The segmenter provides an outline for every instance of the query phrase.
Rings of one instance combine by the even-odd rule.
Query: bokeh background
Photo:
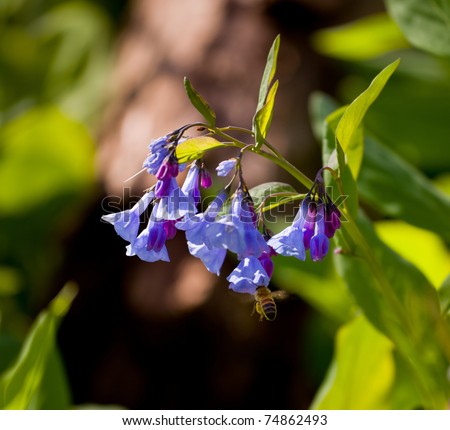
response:
[[[126,180],[141,169],[149,141],[189,122],[200,119],[184,93],[182,80],[185,75],[216,110],[219,124],[249,127],[256,106],[259,84],[269,47],[277,34],[281,34],[278,74],[280,85],[269,141],[311,178],[321,165],[320,147],[314,135],[308,111],[312,94],[322,90],[343,103],[351,101],[383,66],[400,55],[403,65],[367,117],[366,126],[445,191],[449,190],[448,118],[450,111],[450,62],[412,49],[386,15],[382,0],[114,0],[110,1],[4,0],[0,1],[0,373],[11,366],[34,319],[68,281],[78,286],[78,294],[58,330],[58,384],[66,403],[50,395],[33,406],[54,408],[89,404],[138,409],[303,409],[309,406],[331,362],[335,332],[354,310],[351,297],[333,270],[331,257],[318,265],[277,259],[273,287],[290,291],[290,297],[278,303],[278,317],[273,323],[261,322],[252,314],[253,302],[227,290],[226,279],[213,276],[188,253],[182,234],[167,245],[173,262],[151,264],[125,256],[124,242],[100,218],[107,210],[130,207],[153,181],[145,174]],[[444,241],[436,235],[381,216],[374,201],[363,201],[384,240],[419,265],[435,286],[441,284],[450,268],[449,254]],[[250,157],[245,164],[245,176],[250,187],[265,181],[290,180],[273,165]],[[321,30],[365,18],[352,36]],[[206,160],[212,169],[225,154],[210,154]],[[225,262],[224,275],[233,269],[233,260]],[[422,249],[413,249],[418,239]]]

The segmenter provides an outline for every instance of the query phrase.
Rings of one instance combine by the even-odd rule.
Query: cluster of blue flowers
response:
[[[175,237],[177,230],[184,230],[190,254],[201,260],[209,271],[218,275],[228,250],[235,254],[239,263],[227,278],[233,291],[255,295],[257,287],[268,286],[274,268],[272,257],[278,254],[305,260],[308,248],[313,261],[321,260],[328,252],[329,240],[340,226],[340,212],[326,193],[321,170],[317,175],[314,185],[303,201],[293,224],[273,237],[255,211],[252,198],[243,179],[239,157],[222,161],[216,170],[218,176],[228,176],[233,170],[240,181],[232,196],[230,190],[233,180],[216,196],[203,213],[198,213],[197,207],[200,201],[200,187],[207,188],[212,185],[212,178],[200,159],[191,164],[183,185],[179,187],[176,176],[187,167],[177,161],[176,147],[183,139],[184,127],[152,142],[149,146],[149,155],[143,164],[149,173],[156,176],[157,182],[131,209],[103,216],[103,220],[112,224],[119,235],[128,242],[127,256],[136,255],[144,261],[170,261],[165,242]],[[153,208],[147,226],[139,233],[141,216],[151,204]],[[224,204],[231,199],[230,205]]]

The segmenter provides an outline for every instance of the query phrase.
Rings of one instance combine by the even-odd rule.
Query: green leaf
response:
[[[438,289],[450,271],[450,253],[445,243],[440,236],[429,231],[418,228],[399,220],[383,220],[375,223],[375,229],[380,238],[392,249],[408,261],[415,265],[423,273],[436,289]]]
[[[439,290],[439,296],[441,307],[442,313],[448,316],[450,315],[450,273],[444,281]]]
[[[446,60],[415,50],[401,52],[401,69],[390,78],[388,91],[383,91],[369,110],[364,119],[364,128],[367,134],[375,137],[410,163],[434,177],[437,173],[449,171],[450,161],[450,153],[447,149],[448,145],[448,113],[450,109],[450,69]],[[358,74],[358,79],[351,78],[344,80],[339,92],[345,97],[343,101],[351,101],[360,92],[369,85],[371,78],[379,70],[380,61],[368,63],[349,65],[351,75]]]
[[[344,25],[320,30],[313,34],[312,42],[317,51],[324,55],[344,60],[349,60],[358,61],[371,59],[382,55],[391,51],[409,47],[410,46],[393,20],[385,13],[371,15]]]
[[[450,0],[385,0],[386,6],[389,14],[395,20],[406,37],[412,45],[434,54],[444,56],[450,56]]]
[[[68,283],[61,291],[46,310],[40,313],[30,330],[18,358],[14,363],[0,378],[0,408],[5,409],[39,409],[44,405],[49,408],[69,408],[69,404],[61,402],[64,397],[59,397],[55,403],[51,402],[50,393],[55,390],[55,384],[59,389],[59,394],[65,397],[68,403],[68,394],[67,383],[64,379],[64,375],[58,362],[56,346],[56,330],[61,319],[67,311],[76,294],[76,287]],[[46,385],[45,381],[51,381],[51,386]],[[55,375],[59,375],[59,380],[55,381]],[[55,371],[54,376],[47,373]]]
[[[86,195],[85,190],[92,186],[94,182],[94,142],[85,127],[69,118],[54,107],[39,107],[31,110],[5,125],[0,132],[1,155],[0,160],[0,183],[9,185],[0,188],[0,215],[9,215],[21,213],[32,209],[41,204],[68,192],[76,192]]]
[[[191,138],[184,141],[179,144],[176,149],[176,154],[177,158],[180,163],[184,163],[198,159],[204,156],[207,151],[217,148],[227,146],[226,144],[222,143],[211,137],[205,136],[201,136],[199,137]]]
[[[268,55],[267,60],[260,87],[258,102],[256,112],[263,108],[266,102],[266,98],[269,91],[270,85],[276,72],[277,58],[280,45],[280,34],[275,39],[272,45]]]
[[[349,167],[345,162],[345,155],[339,143],[335,137],[335,131],[342,118],[343,114],[346,110],[346,106],[338,109],[326,118],[324,124],[324,136],[322,142],[323,165],[335,170],[338,174],[342,182],[343,189],[346,206],[352,216],[355,217],[358,209],[358,194],[356,184]],[[328,188],[328,193],[334,201],[341,195],[341,191],[337,186],[335,181],[327,171],[324,177]],[[354,134],[352,139],[359,139],[362,133],[360,127]]]
[[[264,145],[266,136],[271,123],[274,104],[276,92],[278,88],[278,80],[272,87],[270,86],[276,71],[277,59],[280,43],[280,36],[278,35],[275,39],[269,52],[261,83],[257,107],[252,123],[252,127],[255,137],[255,148],[258,149]]]
[[[354,178],[357,179],[364,151],[362,133],[359,139],[353,139],[358,130],[366,113],[370,106],[376,99],[386,84],[388,80],[399,64],[400,60],[398,59],[383,69],[373,80],[367,89],[355,99],[345,111],[336,129],[336,138],[346,156],[347,163]]]
[[[311,406],[312,409],[377,409],[381,408],[393,382],[395,374],[394,363],[392,353],[393,345],[387,338],[376,330],[363,316],[359,316],[339,329],[336,337],[335,354],[328,373]]]
[[[278,79],[271,88],[268,94],[266,103],[256,114],[254,120],[254,127],[256,146],[258,148],[264,144],[272,119],[274,105],[276,93],[278,88]]]
[[[358,182],[358,188],[361,198],[384,215],[402,219],[409,223],[432,231],[443,237],[446,241],[450,241],[450,198],[438,190],[424,175],[385,146],[370,138],[366,138],[365,145],[365,153],[360,176]]]
[[[184,83],[185,89],[189,99],[193,105],[205,119],[208,124],[212,127],[215,127],[216,121],[216,114],[209,105],[204,99],[193,87],[187,77],[184,77]]]
[[[448,328],[440,313],[438,298],[435,289],[418,269],[387,247],[376,235],[367,219],[360,213],[357,224],[362,236],[360,240],[355,242],[355,253],[335,255],[337,269],[369,321],[392,341],[403,358],[409,365],[410,376],[415,380],[421,396],[422,406],[426,408],[442,408],[446,406],[449,387],[446,375],[448,364],[447,347],[450,343]],[[349,223],[342,228],[356,237]],[[345,244],[341,242],[342,232],[336,235],[339,247]],[[366,247],[361,241],[365,241]]]
[[[264,183],[250,189],[249,192],[253,200],[255,208],[259,206],[264,203],[266,205],[270,204],[277,200],[277,198],[282,197],[289,195],[298,195],[297,191],[289,184],[284,183],[280,182],[267,182],[269,183]]]

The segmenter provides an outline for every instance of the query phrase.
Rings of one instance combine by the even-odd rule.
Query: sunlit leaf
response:
[[[272,45],[268,55],[266,64],[261,83],[260,88],[257,107],[256,111],[258,112],[264,105],[266,102],[266,98],[269,91],[270,85],[272,81],[276,71],[277,62],[277,58],[280,45],[280,34],[275,39]]]
[[[54,376],[59,374],[59,378],[64,378],[58,363],[56,348],[56,331],[60,320],[67,311],[76,294],[76,289],[75,285],[67,284],[51,303],[48,308],[39,315],[31,328],[20,353],[14,364],[0,377],[0,408],[5,409],[39,409],[44,405],[49,408],[68,408],[69,404],[60,403],[64,397],[58,398],[56,404],[50,401],[49,392],[60,386],[59,393],[68,399],[68,387],[62,388],[68,383],[63,380],[54,381]],[[55,375],[48,380],[52,386],[45,386],[45,373],[55,371]]]
[[[358,220],[358,226],[365,244],[356,242],[353,253],[335,255],[337,268],[368,320],[392,341],[409,367],[410,374],[415,380],[421,396],[422,405],[427,408],[441,408],[446,407],[448,388],[447,373],[450,340],[448,329],[440,313],[438,297],[434,288],[419,270],[390,249],[376,236],[368,220],[361,214]],[[340,233],[336,235],[339,246],[343,244]],[[344,231],[351,231],[351,225],[343,226]],[[366,258],[360,257],[361,252]]]
[[[254,120],[254,125],[255,139],[257,143],[257,147],[261,147],[263,145],[269,129],[272,119],[275,97],[278,87],[278,81],[276,81],[270,89],[268,94],[266,103],[256,114]]]
[[[207,151],[217,148],[227,146],[226,144],[222,143],[211,137],[205,136],[201,136],[199,137],[191,138],[187,140],[182,142],[177,146],[176,150],[176,154],[177,158],[180,163],[184,163],[198,159],[204,156]]]
[[[214,127],[216,122],[216,115],[214,111],[200,94],[195,90],[187,77],[184,77],[184,83],[185,89],[189,99],[193,105],[205,119],[208,124],[212,127]]]
[[[386,14],[382,13],[365,17],[353,22],[337,27],[322,29],[315,33],[312,40],[314,47],[322,54],[344,60],[367,60],[381,55],[390,51],[409,47],[410,46],[393,20]]]
[[[0,160],[0,183],[9,185],[0,187],[0,215],[8,215],[16,213],[22,213],[61,194],[75,191],[80,192],[94,184],[94,142],[85,127],[67,117],[53,106],[44,108],[36,108],[8,123],[0,132],[0,145],[2,149]]]
[[[311,406],[312,409],[377,409],[382,407],[384,399],[388,392],[394,379],[395,372],[392,351],[393,347],[392,342],[379,332],[363,317],[359,316],[341,328],[336,335],[335,354],[328,373]]]
[[[255,135],[255,148],[260,149],[264,143],[267,132],[271,122],[274,102],[276,93],[278,86],[278,80],[271,88],[271,83],[275,75],[277,63],[277,59],[280,43],[280,36],[278,35],[274,41],[268,55],[266,64],[260,86],[257,108],[252,123],[252,128]]]
[[[346,156],[347,163],[354,178],[357,179],[364,151],[363,144],[363,138],[362,133],[359,139],[353,139],[358,130],[366,113],[370,106],[376,99],[383,89],[388,80],[399,64],[400,60],[396,60],[381,71],[373,80],[367,89],[352,102],[345,111],[336,129],[336,138]]]
[[[433,231],[450,242],[450,198],[435,188],[431,181],[427,179],[424,175],[385,146],[370,138],[366,138],[365,144],[366,148],[360,176],[358,182],[358,189],[363,199],[380,212],[386,215],[402,219],[414,225]]]
[[[375,230],[384,242],[404,258],[412,263],[422,271],[436,288],[440,287],[446,277],[450,272],[450,254],[441,238],[437,235],[428,231],[410,225],[401,221],[389,220],[391,221],[380,221],[375,224]]]
[[[449,316],[450,312],[450,273],[446,278],[442,284],[439,289],[439,297],[441,305],[441,309],[443,313]]]
[[[345,194],[341,198],[345,198],[345,205],[352,216],[356,216],[358,205],[358,193],[355,181],[348,165],[345,160],[345,155],[340,144],[335,137],[335,131],[337,126],[340,122],[347,107],[341,107],[326,117],[324,121],[324,126],[322,144],[322,151],[323,165],[331,168],[336,171],[342,183],[343,189],[339,189],[334,179],[326,171],[325,179],[326,183],[329,188],[327,191],[334,201],[343,193]],[[362,131],[359,127],[351,138],[358,141],[362,135]]]
[[[406,37],[414,46],[435,54],[445,56],[450,56],[450,0],[385,0],[387,9],[391,17],[395,20]]]

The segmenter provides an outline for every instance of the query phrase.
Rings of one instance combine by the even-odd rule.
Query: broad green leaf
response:
[[[337,268],[368,320],[392,341],[403,358],[409,365],[410,376],[415,380],[421,396],[422,406],[426,408],[445,408],[449,387],[446,377],[450,339],[448,328],[440,314],[439,303],[436,291],[420,271],[389,248],[377,237],[368,220],[361,213],[357,224],[362,234],[362,238],[355,240],[353,253],[335,255]],[[344,231],[348,238],[356,238],[351,224],[342,226],[343,231],[336,235],[339,247],[346,244],[340,240]]]
[[[339,329],[336,337],[334,358],[328,373],[311,406],[312,409],[378,409],[382,408],[384,400],[390,389],[395,376],[394,361],[392,354],[393,347],[392,342],[379,332],[362,316],[359,316]]]
[[[0,336],[0,375],[7,369],[10,367],[14,360],[18,355],[20,351],[21,345],[20,341],[13,336],[2,333]]]
[[[349,167],[345,162],[345,155],[339,143],[335,137],[335,131],[337,126],[340,122],[347,107],[342,107],[326,117],[324,123],[324,127],[322,143],[323,165],[331,168],[337,172],[342,182],[344,196],[340,197],[345,199],[345,205],[353,217],[356,216],[358,205],[358,193],[355,181]],[[328,172],[326,172],[325,179],[328,189],[328,193],[335,202],[341,195],[341,191],[334,180]],[[362,134],[360,127],[354,134],[352,139],[359,139]]]
[[[276,72],[277,58],[280,45],[280,34],[275,39],[272,45],[268,55],[267,60],[260,87],[258,102],[256,112],[257,112],[264,106],[266,102],[266,98],[269,91],[270,85]]]
[[[67,311],[76,294],[76,287],[68,283],[50,304],[48,308],[39,315],[31,328],[18,357],[14,363],[0,378],[0,408],[5,409],[38,409],[45,405],[49,408],[68,408],[70,404],[62,404],[60,397],[55,404],[50,401],[49,393],[58,385],[60,395],[68,397],[68,388],[62,388],[67,383],[62,380],[55,381],[54,377],[59,374],[60,379],[65,377],[59,367],[56,349],[56,331],[60,320]],[[45,381],[51,381],[53,387],[46,386]],[[54,372],[55,376],[48,375],[48,372]]]
[[[450,0],[384,0],[389,14],[395,20],[402,31],[411,44],[417,47],[434,54],[444,56],[450,56]]]
[[[318,32],[314,33],[312,41],[316,50],[322,54],[339,59],[356,61],[372,59],[390,51],[409,47],[410,46],[393,20],[385,13],[372,15],[341,26],[319,30]]]
[[[204,99],[193,87],[186,76],[184,79],[184,84],[186,92],[192,104],[199,112],[205,119],[208,124],[212,127],[214,127],[216,123],[216,114],[209,105]]]
[[[227,146],[226,144],[222,143],[211,137],[205,136],[201,136],[199,137],[191,138],[184,141],[179,144],[176,149],[176,154],[177,158],[180,163],[184,163],[198,159],[204,156],[207,151],[217,148]]]
[[[440,287],[439,292],[439,296],[441,307],[442,313],[448,316],[450,315],[450,274],[449,274]]]
[[[271,123],[276,93],[278,88],[278,79],[270,89],[268,94],[266,103],[256,114],[254,120],[254,125],[255,139],[257,144],[256,147],[261,147],[264,143]]]
[[[436,234],[430,232],[410,225],[404,222],[395,220],[381,221],[375,223],[375,229],[377,233],[383,241],[401,256],[421,270],[423,274],[427,277],[436,289],[440,287],[446,277],[450,272],[450,254],[443,240]]]
[[[373,80],[367,89],[355,99],[345,111],[336,129],[336,138],[346,156],[346,161],[354,178],[357,179],[364,151],[362,133],[359,139],[353,139],[358,130],[366,113],[370,106],[376,99],[386,84],[392,74],[398,66],[400,60],[396,60],[381,71]]]
[[[410,367],[394,348],[393,355],[395,366],[395,378],[392,384],[389,392],[385,397],[384,402],[379,409],[392,410],[413,410],[420,409],[421,405],[421,398],[414,381],[410,374]]]
[[[249,192],[253,200],[255,208],[256,208],[262,204],[268,204],[272,203],[281,197],[285,197],[288,195],[296,195],[298,194],[294,188],[290,185],[285,183],[277,182],[267,182],[269,183],[264,183],[250,189]]]
[[[450,198],[435,188],[431,181],[421,173],[385,146],[370,138],[366,138],[365,145],[365,153],[360,176],[358,182],[358,189],[362,198],[381,213],[393,217],[402,219],[416,226],[430,230],[441,236],[446,240],[450,242]]]
[[[67,117],[53,106],[33,109],[10,122],[0,132],[0,144],[2,151],[0,161],[0,183],[9,185],[0,187],[0,215],[10,215],[25,212],[62,194],[77,192],[81,193],[94,184],[94,142],[85,127]]]
[[[339,108],[339,104],[329,95],[320,91],[314,91],[309,98],[308,103],[308,110],[311,122],[312,131],[317,141],[322,142],[324,138],[325,130],[325,119]],[[341,109],[345,110],[345,106]],[[343,110],[340,115],[342,117]],[[329,153],[327,160],[329,159]]]
[[[409,50],[401,53],[401,70],[390,78],[388,90],[382,92],[364,117],[364,128],[367,134],[376,138],[410,163],[434,177],[440,173],[448,172],[450,164],[450,151],[448,151],[448,112],[450,112],[450,70],[447,59],[438,58],[416,50]],[[373,75],[381,66],[381,60],[368,63],[348,64],[351,76],[343,81],[339,91],[347,103],[368,86]],[[357,73],[357,79],[351,78]]]

